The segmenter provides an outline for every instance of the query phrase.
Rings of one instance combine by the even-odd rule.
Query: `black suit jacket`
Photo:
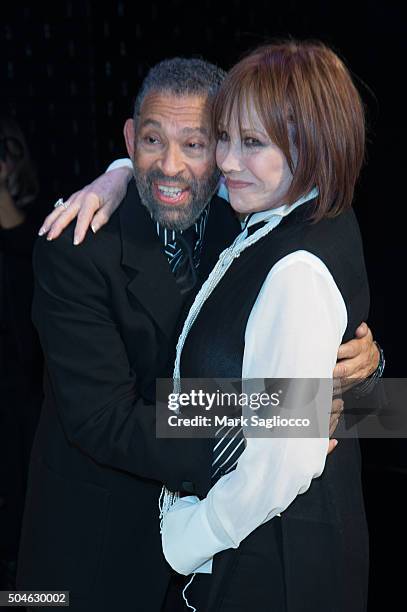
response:
[[[152,391],[156,377],[169,374],[174,336],[183,301],[148,212],[140,203],[135,184],[131,182],[125,199],[108,224],[95,235],[89,233],[82,245],[73,248],[73,225],[56,241],[38,240],[34,255],[35,285],[33,319],[40,335],[46,362],[45,399],[33,448],[18,567],[18,588],[23,589],[62,589],[70,591],[72,610],[107,612],[113,610],[160,610],[171,573],[162,554],[159,526],[158,500],[162,483],[173,490],[202,493],[209,487],[211,457],[206,440],[157,439],[155,433],[155,410]],[[205,235],[201,267],[202,273],[207,273],[221,250],[233,240],[239,227],[227,204],[216,196],[212,202]]]

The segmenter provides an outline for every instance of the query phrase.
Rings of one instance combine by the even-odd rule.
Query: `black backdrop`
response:
[[[281,3],[256,0],[222,2],[214,0],[149,2],[143,4],[124,0],[101,3],[91,0],[73,1],[62,0],[52,3],[11,2],[1,10],[1,106],[7,106],[18,119],[26,134],[40,173],[42,190],[41,204],[47,211],[58,196],[67,196],[102,171],[112,159],[125,154],[121,126],[132,111],[132,101],[146,69],[162,58],[176,55],[203,56],[227,69],[248,49],[276,37],[318,38],[332,46],[348,63],[357,79],[367,108],[369,131],[368,161],[358,188],[355,206],[363,234],[372,295],[370,324],[387,357],[386,376],[403,376],[405,371],[404,272],[406,253],[404,214],[405,207],[403,161],[404,146],[403,117],[406,34],[401,3],[347,2],[337,0],[313,2],[287,0]],[[402,575],[394,554],[403,551],[403,492],[406,482],[407,455],[405,440],[386,442],[372,440],[363,442],[366,498],[371,533],[372,565],[370,610],[382,603],[389,605],[401,597]]]

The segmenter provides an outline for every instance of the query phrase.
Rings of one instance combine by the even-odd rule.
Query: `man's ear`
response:
[[[123,131],[125,139],[127,151],[131,159],[134,160],[135,131],[134,123],[133,119],[129,118],[125,122]]]

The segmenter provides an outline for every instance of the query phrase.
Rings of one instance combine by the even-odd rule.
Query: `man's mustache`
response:
[[[158,182],[161,180],[168,184],[172,183],[184,186],[190,187],[194,187],[195,182],[192,180],[186,179],[182,174],[178,174],[174,176],[167,176],[162,172],[158,170],[147,172],[146,177],[147,182],[151,185],[154,182]]]

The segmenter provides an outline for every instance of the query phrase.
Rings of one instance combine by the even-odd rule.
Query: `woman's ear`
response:
[[[133,161],[134,157],[135,133],[134,123],[133,119],[128,118],[124,125],[124,131],[123,129],[127,149],[129,156]]]

